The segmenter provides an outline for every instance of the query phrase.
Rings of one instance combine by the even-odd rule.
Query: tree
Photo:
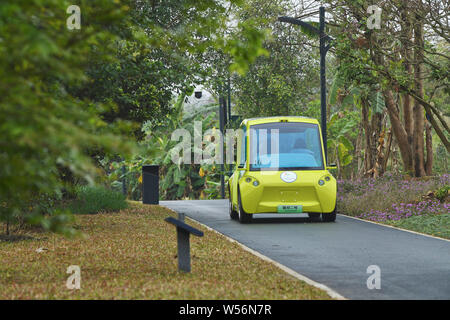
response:
[[[202,74],[206,72],[195,59],[194,55],[200,46],[213,45],[207,34],[208,26],[213,30],[223,28],[223,20],[215,18],[222,7],[214,1],[206,2],[202,5],[189,1],[128,1],[132,22],[123,29],[126,33],[135,34],[135,38],[127,39],[116,42],[114,48],[114,62],[92,57],[87,73],[91,80],[74,91],[78,97],[109,104],[101,113],[102,119],[108,123],[115,124],[139,139],[143,138],[141,127],[144,122],[150,121],[156,124],[170,112],[170,104],[173,94],[189,93]]]
[[[70,219],[51,205],[50,200],[60,199],[66,185],[61,173],[76,176],[82,183],[93,183],[101,171],[91,159],[92,152],[128,156],[134,148],[134,141],[121,134],[132,129],[133,121],[146,114],[150,106],[155,112],[152,116],[166,116],[168,93],[175,88],[185,89],[190,80],[186,69],[171,70],[161,75],[167,66],[161,66],[171,49],[176,49],[173,53],[188,57],[210,46],[220,48],[231,55],[233,68],[242,72],[259,53],[264,33],[249,27],[242,29],[241,42],[230,39],[225,40],[221,34],[228,18],[222,15],[226,10],[224,2],[218,0],[152,1],[115,1],[101,0],[81,2],[81,29],[69,30],[66,23],[68,2],[55,0],[4,0],[0,8],[0,114],[0,221],[26,220],[56,231],[68,231],[61,226]],[[42,213],[49,213],[50,220],[42,220]],[[174,64],[182,66],[181,61],[168,59]],[[49,199],[50,206],[43,205],[42,199]],[[226,4],[235,5],[235,0]]]
[[[427,22],[431,12],[435,9],[424,1],[392,1],[383,2],[381,6],[383,14],[382,30],[369,29],[366,23],[368,17],[367,8],[370,4],[366,1],[326,1],[338,9],[334,11],[332,26],[336,26],[336,54],[340,59],[341,67],[359,81],[371,83],[375,80],[380,91],[383,95],[393,132],[398,142],[405,171],[417,176],[431,174],[432,158],[431,127],[427,124],[430,123],[449,151],[450,145],[443,130],[448,131],[448,126],[439,111],[427,97],[424,87],[424,79],[431,79],[433,70],[441,75],[434,78],[438,87],[448,82],[448,70],[445,66],[433,64],[432,59],[441,54],[436,51],[435,42],[424,41],[429,36],[436,37],[437,33],[429,35],[431,23]],[[353,71],[349,71],[356,65],[360,65]],[[435,6],[440,4],[433,2]],[[398,109],[401,103],[402,109]],[[427,154],[425,158],[425,147]]]
[[[385,149],[385,137],[387,132],[389,142],[391,138],[391,131],[386,129],[385,113],[384,108],[385,102],[381,92],[377,89],[378,85],[360,73],[358,78],[350,80],[351,76],[344,68],[338,68],[334,76],[333,82],[330,91],[328,102],[336,112],[340,114],[348,110],[359,110],[361,126],[360,134],[364,133],[364,142],[363,163],[364,167],[362,171],[363,175],[367,176],[376,177],[383,175],[385,170],[389,154],[391,144],[388,142]],[[362,137],[358,137],[356,144],[357,144],[356,157],[359,157],[360,147]],[[354,65],[350,72],[353,72],[359,68]],[[362,169],[358,167],[358,173]],[[333,121],[328,124],[329,128]],[[357,73],[363,72],[360,69]],[[352,129],[357,128],[354,125]]]
[[[98,171],[92,164],[85,150],[94,146],[103,148],[108,151],[119,151],[126,153],[131,150],[131,146],[106,130],[104,122],[99,119],[96,112],[97,104],[79,100],[70,95],[66,89],[77,82],[87,80],[84,73],[92,47],[97,47],[99,57],[109,59],[109,43],[120,37],[117,33],[105,31],[109,24],[125,18],[125,12],[120,6],[109,1],[98,1],[98,6],[84,6],[82,13],[86,24],[79,30],[68,31],[66,24],[66,7],[59,1],[52,0],[40,1],[6,1],[2,2],[0,13],[0,36],[1,42],[0,53],[0,114],[0,214],[0,219],[12,222],[18,219],[41,223],[46,227],[55,231],[69,231],[63,227],[63,223],[71,219],[57,211],[48,210],[43,200],[60,196],[63,186],[59,174],[58,167],[68,168],[71,172],[91,182]],[[43,211],[51,214],[48,220],[41,220]]]
[[[233,89],[237,112],[244,117],[280,115],[303,115],[306,110],[306,105],[317,92],[319,79],[318,75],[318,67],[317,50],[311,47],[311,40],[297,28],[284,26],[277,21],[278,16],[284,15],[286,11],[293,10],[292,4],[288,1],[248,1],[246,5],[238,11],[237,15],[243,19],[254,19],[261,29],[270,29],[270,35],[263,45],[269,54],[260,57],[251,65],[248,73],[244,76],[234,75],[232,79]]]

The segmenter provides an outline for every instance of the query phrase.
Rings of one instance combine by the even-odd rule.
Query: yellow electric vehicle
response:
[[[328,170],[335,167],[327,167],[324,154],[324,148],[319,123],[316,119],[292,116],[281,117],[254,118],[243,120],[238,132],[237,147],[237,161],[235,165],[235,169],[228,182],[229,194],[229,214],[232,219],[237,219],[242,223],[251,222],[253,214],[266,213],[308,213],[310,218],[327,222],[336,221],[336,197],[337,185],[335,179]]]

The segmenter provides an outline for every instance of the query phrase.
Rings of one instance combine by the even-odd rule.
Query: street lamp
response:
[[[221,174],[220,178],[221,182],[221,198],[225,200],[225,179],[224,175],[225,169],[224,163],[225,159],[224,151],[225,129],[227,124],[231,123],[231,95],[230,80],[230,76],[228,76],[227,85],[227,99],[224,95],[223,85],[220,86],[219,101],[219,123],[220,131],[222,135],[221,156],[222,161],[221,166]]]
[[[332,38],[325,34],[325,8],[320,6],[319,11],[319,30],[311,24],[292,17],[279,17],[277,21],[285,22],[301,26],[313,32],[319,36],[320,44],[320,72],[321,94],[321,122],[322,136],[325,149],[325,158],[327,162],[327,129],[326,102],[326,86],[325,61],[326,55],[330,47],[330,43]]]
[[[201,99],[202,97],[202,91],[200,90],[197,91],[196,90],[194,94],[196,99]]]
[[[224,136],[226,121],[226,101],[222,94],[222,87],[220,88],[219,101],[219,129],[221,133],[220,149],[221,155],[221,165],[220,163],[221,169],[220,180],[221,186],[220,190],[222,199],[225,199],[225,191],[224,170],[225,170],[224,165]]]

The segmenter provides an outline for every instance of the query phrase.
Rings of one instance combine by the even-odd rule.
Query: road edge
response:
[[[385,224],[368,220],[363,219],[343,214],[338,213],[339,216],[341,216],[357,220],[364,222],[375,224],[381,226],[390,228],[415,234],[439,240],[443,240],[449,242],[450,242],[450,239],[447,239],[427,234],[415,231],[402,228]]]
[[[236,243],[248,252],[256,256],[261,259],[270,263],[274,265],[283,271],[296,278],[297,279],[326,292],[331,298],[339,300],[346,300],[348,299],[341,295],[339,293],[325,285],[315,281],[293,270],[266,256],[255,250],[250,248],[234,239],[229,237],[214,229],[188,216],[185,216],[194,222],[199,224],[207,229],[220,235],[224,237],[229,241],[233,243]]]
[[[308,284],[324,291],[332,298],[338,300],[349,300],[334,290],[323,284],[315,281],[311,279],[268,257],[255,250],[250,248],[234,239],[229,237],[222,233],[194,219],[186,215],[186,218],[200,225],[208,230],[216,233],[222,236],[229,241],[237,244],[241,247],[246,251],[265,261],[269,262],[277,267],[295,278]],[[175,213],[178,213],[172,209],[162,205],[161,206]]]

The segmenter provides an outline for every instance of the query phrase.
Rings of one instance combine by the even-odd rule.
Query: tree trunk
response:
[[[413,125],[414,121],[413,123],[412,101],[411,97],[407,94],[403,94],[403,112],[405,128],[409,144],[410,145],[414,144],[413,143],[413,132],[414,130]]]
[[[384,152],[385,136],[385,131],[383,130],[380,134],[379,136],[377,149],[376,161],[374,167],[374,178],[382,176],[384,173],[384,160],[385,156]]]
[[[428,120],[425,123],[426,147],[426,158],[425,169],[427,177],[432,175],[433,159],[432,138],[432,127]]]
[[[383,153],[384,149],[384,142],[383,121],[383,114],[379,113],[373,113],[371,121],[372,130],[371,149],[372,155],[371,157],[373,162],[372,165],[372,177],[376,178],[382,175],[382,166],[380,166],[380,160],[384,157]]]
[[[421,104],[415,100],[413,110],[414,125],[413,138],[414,168],[414,173],[416,177],[421,177],[426,175],[424,163],[424,110]],[[423,51],[424,47],[423,38],[423,23],[420,16],[416,13],[414,24],[414,56],[415,60],[414,73],[414,85],[417,95],[421,98],[423,98],[423,82],[422,78],[423,70],[422,72],[423,64]]]
[[[413,71],[411,63],[412,58],[411,51],[411,41],[413,33],[412,28],[411,20],[409,10],[410,5],[410,1],[406,0],[401,2],[401,6],[402,28],[400,40],[402,44],[402,55],[404,67],[411,80],[413,77]],[[403,112],[404,124],[410,146],[413,144],[413,120],[412,105],[412,101],[411,97],[407,94],[403,94],[402,98]]]
[[[387,166],[390,154],[392,142],[392,129],[389,129],[388,132],[387,145],[386,149],[386,153],[383,165],[383,172],[386,172],[387,168]]]
[[[369,122],[369,118],[368,114],[369,112],[367,103],[364,101],[362,101],[361,106],[362,106],[361,111],[362,109],[362,122],[364,130],[365,136],[365,142],[364,163],[364,175],[366,176],[371,169],[373,163],[372,158],[372,154],[370,148],[371,142],[370,144],[370,139],[372,135],[372,134]]]
[[[408,137],[406,131],[403,126],[401,122],[395,101],[391,90],[386,89],[382,92],[385,99],[385,102],[388,113],[393,131],[397,141],[405,171],[411,174],[413,171],[413,160],[410,145],[408,142]]]
[[[402,4],[400,8],[402,17],[402,29],[400,33],[400,40],[402,44],[402,49],[401,53],[406,74],[411,74],[411,78],[414,79],[413,86],[408,85],[402,100],[403,122],[398,105],[392,90],[387,88],[383,89],[383,95],[390,120],[393,134],[398,145],[403,165],[403,169],[411,175],[421,176],[425,175],[424,160],[424,125],[423,108],[414,96],[414,104],[412,107],[412,94],[407,94],[412,87],[414,87],[414,93],[418,89],[420,93],[419,96],[423,98],[423,83],[421,77],[423,73],[423,23],[420,16],[420,4],[415,1],[406,0],[398,3]],[[387,70],[383,53],[379,51],[372,51],[372,60],[378,65],[384,66]],[[403,89],[402,85],[394,81],[391,84]],[[414,61],[411,60],[412,52],[414,55]],[[389,76],[389,71],[385,73]]]
[[[357,160],[356,162],[357,164],[357,176],[361,176],[361,172],[364,168],[363,164],[364,159],[362,159],[361,154],[362,147],[363,141],[363,131],[361,123],[360,123],[358,127],[358,136],[357,138],[355,152]]]
[[[399,148],[398,147],[398,143],[396,139],[394,139],[394,134],[393,136],[392,143],[392,147],[391,166],[391,170],[396,174],[398,174],[399,170],[398,165],[400,156],[400,152],[398,152]]]

